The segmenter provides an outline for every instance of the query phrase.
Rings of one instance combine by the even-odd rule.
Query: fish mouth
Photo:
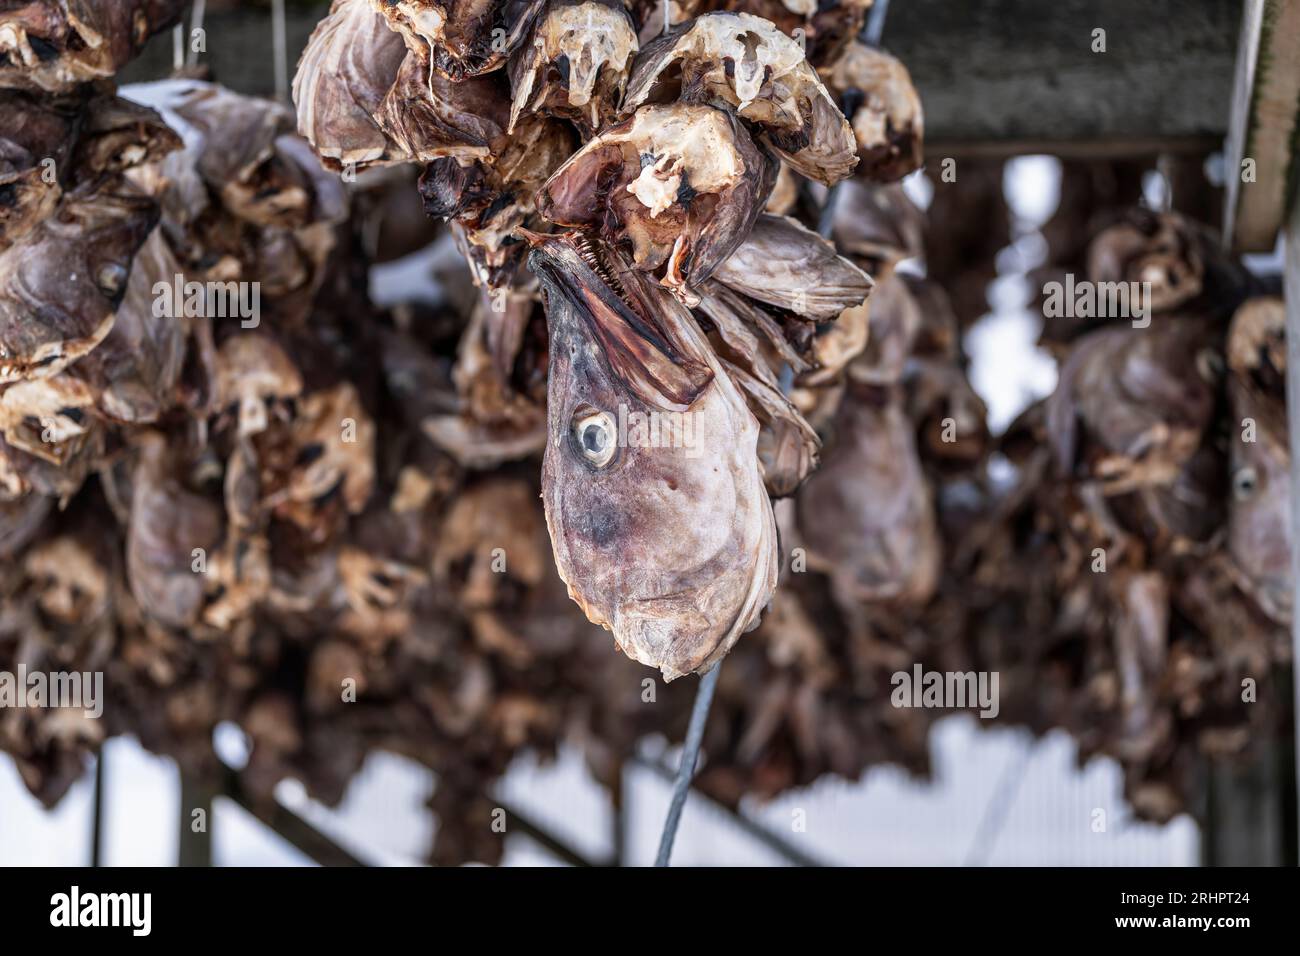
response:
[[[713,380],[713,370],[681,349],[672,323],[693,320],[689,314],[682,317],[672,302],[587,232],[581,230],[543,234],[520,228],[517,233],[530,244],[529,266],[541,281],[548,303],[548,321],[558,325],[576,320],[584,324],[587,336],[597,343],[610,371],[648,406],[684,412]]]

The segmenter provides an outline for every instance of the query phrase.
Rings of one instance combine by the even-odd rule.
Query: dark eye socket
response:
[[[1237,470],[1232,477],[1232,487],[1234,496],[1239,500],[1243,500],[1252,496],[1258,490],[1258,477],[1254,468],[1248,466]]]
[[[602,452],[607,442],[605,430],[601,424],[591,423],[584,426],[581,436],[582,445],[586,451],[597,454]]]

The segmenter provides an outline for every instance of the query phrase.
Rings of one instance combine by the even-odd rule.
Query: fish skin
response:
[[[551,332],[547,446],[543,463],[543,499],[556,565],[572,596],[591,621],[613,631],[617,645],[633,659],[660,669],[666,681],[712,667],[759,618],[775,590],[778,566],[776,525],[756,455],[759,425],[687,311],[645,277],[618,266],[625,300],[586,264],[571,234],[527,237],[534,246],[530,263],[542,282]],[[599,469],[583,455],[572,425],[592,407],[618,418],[620,406],[628,412],[683,411],[691,414],[696,436],[692,447],[618,447],[610,463]]]

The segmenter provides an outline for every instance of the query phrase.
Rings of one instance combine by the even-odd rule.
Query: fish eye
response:
[[[1223,358],[1218,352],[1208,348],[1203,348],[1196,353],[1195,360],[1197,371],[1206,382],[1215,383],[1223,374],[1225,366]]]
[[[1248,466],[1237,470],[1232,477],[1232,490],[1235,498],[1239,500],[1245,500],[1251,497],[1258,489],[1258,477],[1254,468]]]
[[[573,434],[579,449],[584,458],[598,468],[603,468],[613,459],[617,446],[617,431],[616,424],[612,416],[606,412],[588,408],[577,411],[574,417]]]
[[[96,275],[96,283],[102,294],[111,299],[116,299],[124,291],[128,277],[128,270],[119,263],[105,263],[98,271]]]

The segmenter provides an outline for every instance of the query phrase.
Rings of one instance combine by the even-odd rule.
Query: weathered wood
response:
[[[1286,305],[1288,373],[1286,377],[1289,439],[1291,454],[1291,550],[1293,589],[1292,661],[1300,661],[1300,195],[1292,198],[1286,234],[1286,266],[1284,272],[1284,296]],[[1294,718],[1300,724],[1300,678],[1292,669],[1293,686]],[[1291,783],[1300,791],[1300,753],[1297,749]],[[1294,743],[1300,749],[1300,732],[1293,723]],[[1300,812],[1300,800],[1292,793],[1292,800]],[[1300,823],[1295,836],[1300,840]]]
[[[1051,143],[1057,151],[1111,142],[1155,144],[1143,153],[1162,151],[1164,142],[1218,142],[1226,131],[1241,0],[979,0],[909,0],[890,6],[883,45],[907,63],[924,101],[929,156],[944,156],[951,143],[996,144],[1003,154],[1031,152]],[[270,10],[209,11],[206,21],[208,51],[200,58],[219,80],[240,91],[273,95],[274,84]],[[170,37],[158,37],[123,74],[123,82],[162,78],[171,71]],[[314,25],[329,8],[325,2],[309,7],[290,7],[287,19],[288,60],[291,73]],[[1106,30],[1106,53],[1092,53],[1093,29]]]
[[[1293,866],[1297,848],[1286,839],[1292,828],[1288,815],[1290,804],[1287,794],[1291,764],[1289,759],[1290,739],[1261,742],[1251,756],[1242,759],[1207,761],[1204,789],[1205,805],[1201,845],[1201,864],[1208,867],[1231,866]]]
[[[1300,123],[1300,0],[1247,0],[1243,16],[1233,91],[1233,107],[1226,153],[1228,193],[1225,208],[1225,241],[1237,252],[1272,250],[1294,193],[1300,165],[1297,161],[1296,133]],[[1243,162],[1253,162],[1252,181],[1243,181]]]

